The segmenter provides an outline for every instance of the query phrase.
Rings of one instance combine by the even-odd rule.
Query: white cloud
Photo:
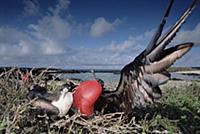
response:
[[[33,24],[29,25],[30,34],[40,41],[40,45],[44,54],[49,54],[47,55],[54,54],[58,54],[63,52],[62,48],[63,49],[67,39],[70,37],[72,29],[72,25],[69,23],[67,19],[64,19],[57,15],[55,16],[49,16],[49,15],[44,17],[40,20],[39,20],[37,24]]]
[[[42,39],[51,39],[53,38],[59,40],[63,40],[67,38],[71,35],[71,28],[70,24],[67,20],[62,18],[59,16],[46,16],[39,20],[37,24],[33,24],[29,25],[29,27],[31,31],[37,38]]]
[[[19,30],[19,29],[6,26],[4,27],[0,27],[0,41],[3,45],[5,43],[13,45],[11,44],[15,44],[19,42],[19,39],[27,39],[28,37],[24,32]]]
[[[146,34],[146,33],[136,36],[130,36],[125,40],[117,42],[118,41],[113,41],[109,44],[101,47],[100,46],[97,48],[77,48],[75,54],[74,52],[72,57],[67,57],[70,59],[65,58],[69,63],[73,63],[78,66],[81,65],[81,68],[84,64],[84,67],[103,67],[103,66],[107,68],[121,68],[128,63],[133,60],[135,56],[137,56],[146,46],[144,45],[147,45],[147,40],[148,42],[150,37],[151,39],[152,34]],[[92,65],[94,66],[89,66]]]
[[[151,38],[153,33],[153,31],[148,31],[143,34],[135,36],[130,35],[126,40],[119,42],[113,42],[105,47],[103,51],[108,50],[115,53],[126,53],[130,51],[131,52],[135,51],[136,52],[140,51],[141,49],[145,48],[148,43],[148,42]]]
[[[41,52],[46,55],[51,55],[60,54],[64,52],[64,46],[66,42],[66,41],[71,34],[72,32],[72,25],[68,19],[66,18],[68,17],[62,17],[61,13],[67,9],[69,5],[70,2],[67,0],[59,0],[57,5],[53,8],[54,7],[49,8],[49,11],[46,16],[44,16],[35,24],[31,24],[28,26],[29,30],[29,34],[31,34],[38,42],[39,40]]]
[[[104,56],[97,54],[101,51],[88,48],[80,49],[79,48],[75,50],[67,46],[67,42],[74,32],[79,31],[80,27],[84,29],[83,24],[77,24],[68,18],[68,14],[64,15],[63,13],[67,10],[70,3],[68,0],[58,0],[58,4],[53,7],[50,7],[45,15],[41,16],[41,18],[35,23],[28,25],[27,29],[23,30],[15,28],[7,27],[0,27],[0,55],[2,56],[2,60],[1,64],[13,65],[17,64],[23,66],[27,65],[30,66],[39,66],[37,65],[45,66],[55,64],[58,66],[60,65],[64,66],[64,64],[71,65],[75,65],[86,64],[84,65],[93,64],[112,64],[115,62],[110,62],[111,57],[109,50]],[[119,19],[117,19],[113,22],[107,22],[104,18],[100,18],[96,20],[100,28],[102,26],[110,30],[106,31],[104,30],[97,34],[103,34],[115,29],[115,27],[121,23]],[[87,24],[87,29],[89,26],[87,22]],[[119,62],[114,61],[118,64]],[[76,26],[80,26],[77,28]]]
[[[38,15],[40,10],[40,6],[38,1],[36,0],[25,0],[23,1],[24,7],[24,9],[23,14],[29,16]]]
[[[0,45],[1,65],[6,66],[4,65],[13,66],[17,65],[20,66],[34,66],[34,67],[54,65],[59,66],[64,66],[65,61],[61,57],[69,59],[69,56],[73,50],[67,46],[67,41],[69,37],[70,37],[72,33],[72,29],[74,30],[72,22],[67,16],[69,14],[63,14],[65,10],[67,10],[70,2],[67,0],[58,0],[58,4],[53,7],[49,8],[45,15],[41,16],[41,18],[35,23],[28,25],[28,27],[23,30],[7,26],[0,27]],[[26,9],[27,9],[28,4],[31,5],[31,3],[27,2]],[[30,2],[36,2],[35,0]]]
[[[58,0],[58,4],[54,7],[50,7],[49,10],[52,14],[53,12],[54,17],[56,15],[58,15],[67,9],[68,9],[70,2],[69,0]]]
[[[177,62],[175,65],[182,66],[200,66],[200,58],[198,50],[200,50],[199,45],[200,47],[200,22],[199,22],[194,29],[190,30],[182,30],[177,33],[177,36],[172,43],[175,44],[179,44],[187,42],[193,42],[195,45],[190,51],[179,60]]]
[[[117,26],[121,23],[121,20],[117,19],[113,22],[111,22],[107,21],[104,17],[100,17],[98,18],[97,18],[91,26],[90,31],[90,35],[93,37],[99,37],[105,34],[106,33],[113,31],[116,27]]]
[[[70,3],[66,0],[59,0],[57,5],[48,12],[55,12],[52,14],[48,13],[40,19],[34,24],[30,24],[27,29],[23,30],[7,26],[3,27],[0,27],[0,55],[5,56],[12,56],[33,55],[52,55],[61,54],[65,52],[64,47],[66,43],[66,41],[71,34],[71,27],[72,27],[70,23],[66,17],[61,17],[58,13],[64,9],[67,9],[68,5],[65,3]],[[35,0],[33,1],[29,1],[25,2],[26,6],[31,4],[30,2],[34,3],[38,3]]]
[[[83,66],[94,65],[103,66],[108,65],[113,67],[112,65],[120,67],[124,65],[133,60],[133,57],[137,55],[144,47],[143,43],[144,44],[148,44],[145,42],[148,41],[151,35],[152,34],[144,34],[137,36],[131,36],[127,38],[127,40],[122,41],[118,42],[114,41],[107,45],[103,47],[98,47],[98,49],[90,48],[81,48],[71,49],[65,46],[65,44],[70,34],[67,36],[61,36],[64,34],[58,35],[60,34],[55,32],[57,28],[50,28],[53,27],[50,20],[54,20],[51,15],[48,19],[42,19],[36,24],[30,25],[26,33],[22,31],[18,31],[17,29],[8,30],[6,31],[11,31],[4,36],[6,37],[9,35],[18,34],[18,38],[11,38],[14,42],[15,45],[11,45],[11,48],[6,48],[0,47],[0,51],[8,52],[9,49],[13,49],[16,53],[12,55],[8,54],[4,59],[8,59],[4,63],[9,61],[13,64],[17,64],[33,66],[41,65],[45,66],[49,65],[56,64],[56,66],[66,66],[64,67],[71,66]],[[15,55],[21,56],[26,55],[26,57],[14,58],[10,58]],[[17,45],[19,48],[13,47]],[[63,27],[61,30],[57,30],[62,32]],[[63,25],[67,28],[68,26]],[[30,61],[26,59],[31,59]],[[47,26],[47,28],[44,27]],[[1,31],[0,34],[1,36]]]
[[[68,46],[68,41],[76,35],[73,34],[83,34],[82,32],[86,33],[85,31],[90,29],[90,35],[93,37],[99,37],[116,29],[116,28],[121,22],[121,20],[117,19],[112,22],[107,21],[105,18],[101,17],[96,19],[92,25],[87,24],[77,23],[67,17],[68,14],[63,14],[67,10],[70,3],[68,0],[58,0],[58,4],[53,7],[49,8],[46,14],[42,16],[36,23],[31,24],[24,30],[7,26],[0,27],[0,51],[1,61],[0,65],[5,65],[32,66],[37,67],[54,65],[57,67],[64,67],[66,68],[78,66],[81,67],[93,67],[100,66],[113,67],[114,66],[121,67],[134,59],[148,44],[155,30],[148,31],[140,35],[135,36],[131,35],[125,40],[118,41],[114,40],[104,46],[97,46],[90,48],[84,48],[86,47],[78,48],[72,48],[72,46]],[[194,41],[196,44],[200,44],[200,23],[192,30],[184,30],[180,31],[175,39],[177,43],[183,43],[187,41]],[[183,57],[182,61],[186,60],[194,55],[190,53]],[[196,60],[191,62],[199,64],[198,60],[199,60],[197,53]],[[180,63],[186,63],[180,61]]]
[[[193,67],[198,66],[199,68],[200,64],[200,60],[199,51],[197,50],[200,50],[200,49],[198,49],[195,47],[194,47],[189,51],[191,52],[189,52],[185,55],[179,60],[177,61],[175,65],[182,66],[189,66],[187,67],[195,66]]]
[[[47,40],[44,42],[43,43],[41,46],[42,51],[44,55],[54,55],[64,53],[64,47],[61,46],[52,40]]]
[[[180,43],[189,42],[193,42],[197,45],[200,45],[200,21],[193,30],[183,30],[178,33],[176,39],[175,38],[174,43]]]
[[[26,33],[15,28],[7,27],[0,27],[0,55],[3,56],[18,56],[23,55],[32,54],[31,48],[32,50],[32,41],[31,39]]]

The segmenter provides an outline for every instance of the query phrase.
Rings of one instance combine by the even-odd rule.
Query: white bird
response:
[[[40,109],[42,109],[46,111],[47,113],[62,116],[66,115],[69,110],[71,107],[73,103],[73,93],[71,92],[74,87],[75,86],[71,83],[69,84],[65,84],[59,94],[52,94],[47,92],[47,89],[38,85],[33,85],[30,89],[27,96],[29,100],[31,100],[35,99],[32,104],[34,106]]]

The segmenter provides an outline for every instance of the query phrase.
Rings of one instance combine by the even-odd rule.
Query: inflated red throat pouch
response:
[[[93,115],[94,109],[94,105],[97,100],[101,94],[102,90],[102,86],[101,85],[98,81],[94,80],[90,80],[82,82],[81,82],[79,86],[76,87],[76,90],[74,94],[74,104],[73,104],[75,109],[79,111],[83,116],[89,116]]]

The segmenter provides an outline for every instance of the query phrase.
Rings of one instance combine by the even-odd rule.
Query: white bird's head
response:
[[[63,85],[61,90],[59,99],[57,101],[53,101],[52,104],[58,108],[60,112],[60,114],[61,116],[66,114],[68,112],[70,108],[73,103],[73,95],[72,90],[74,89],[75,85],[72,83],[69,84],[67,83]]]

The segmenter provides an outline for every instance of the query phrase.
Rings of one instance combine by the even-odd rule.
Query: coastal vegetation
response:
[[[54,117],[50,117],[46,115],[43,111],[38,110],[32,107],[30,102],[26,99],[26,95],[28,91],[28,89],[32,83],[24,83],[17,77],[15,72],[11,69],[11,70],[4,72],[0,73],[0,103],[0,133],[43,133],[41,132],[48,133],[200,133],[200,86],[200,82],[196,81],[170,81],[166,84],[161,87],[163,92],[163,97],[157,102],[152,107],[152,105],[144,109],[136,109],[133,113],[129,115],[125,115],[119,112],[106,114],[98,113],[94,116],[90,118],[85,118],[81,117],[78,113],[71,115],[67,115],[62,118]],[[48,82],[47,88],[52,92],[56,92],[60,85],[54,80]],[[41,74],[32,78],[34,82],[42,84],[45,76]],[[65,79],[64,81],[69,81],[69,79]],[[80,81],[72,81],[77,83]],[[112,85],[116,83],[108,83]]]

